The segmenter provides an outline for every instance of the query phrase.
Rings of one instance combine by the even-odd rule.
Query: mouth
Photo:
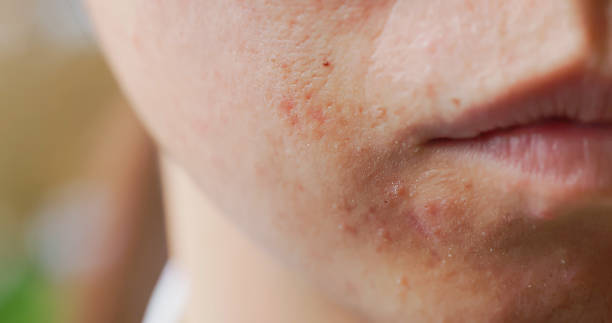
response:
[[[545,118],[532,122],[495,129],[484,132],[472,137],[462,138],[440,138],[430,142],[435,146],[458,153],[468,153],[472,156],[480,156],[499,162],[533,176],[553,178],[561,182],[570,183],[575,183],[579,182],[584,185],[598,185],[603,173],[612,175],[612,124],[600,122],[585,123],[570,119],[558,118]]]
[[[566,192],[586,191],[593,192],[612,191],[612,83],[596,79],[591,76],[579,75],[572,77],[521,90],[514,91],[506,97],[482,106],[468,108],[437,123],[437,129],[431,128],[431,135],[426,145],[451,154],[455,157],[464,157],[471,161],[483,161],[494,164],[495,169],[513,169],[514,178],[551,192]]]

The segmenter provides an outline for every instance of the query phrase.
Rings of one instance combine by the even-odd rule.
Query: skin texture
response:
[[[373,322],[541,322],[612,321],[612,245],[611,170],[602,166],[592,175],[602,179],[598,186],[570,185],[555,177],[523,176],[488,159],[441,149],[430,141],[432,131],[465,112],[501,98],[511,98],[522,89],[541,89],[585,72],[607,80],[610,75],[608,24],[608,1],[474,1],[257,0],[89,0],[104,46],[121,82],[164,154],[181,166],[222,213],[268,251],[322,289],[336,303]],[[545,220],[529,213],[555,214],[554,220]]]

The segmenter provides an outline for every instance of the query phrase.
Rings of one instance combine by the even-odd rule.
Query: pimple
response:
[[[281,112],[281,113],[288,121],[290,125],[295,126],[299,121],[298,115],[295,112],[295,102],[292,100],[294,99],[286,98],[281,101],[279,108]]]
[[[426,92],[427,96],[431,99],[435,99],[437,95],[437,91],[434,85],[430,83],[430,84],[427,85]]]
[[[324,123],[326,119],[321,108],[315,107],[311,109],[310,109],[308,113],[308,116],[314,120],[320,123]]]
[[[312,91],[307,91],[309,92],[306,92],[305,96],[304,96],[306,100],[310,100],[311,99],[313,94]]]
[[[464,189],[467,191],[471,191],[473,188],[473,184],[471,182],[468,182],[464,183]]]
[[[285,98],[281,103],[280,106],[281,111],[286,115],[291,114],[294,108],[295,108],[295,104],[292,99]]]
[[[392,241],[391,236],[388,230],[384,228],[380,228],[377,230],[377,234],[378,238],[385,242],[390,242]]]
[[[398,287],[398,295],[402,301],[406,301],[407,295],[407,293],[410,288],[409,282],[406,276],[407,275],[402,275],[396,280],[396,284]]]
[[[452,98],[452,101],[455,106],[456,107],[460,107],[461,105],[461,100],[457,98]]]
[[[409,287],[408,280],[406,276],[405,275],[401,275],[396,281],[397,285],[404,288]]]
[[[386,229],[381,227],[377,229],[376,234],[376,253],[380,253],[392,246],[394,242],[390,232]]]
[[[424,206],[425,212],[427,215],[433,217],[438,216],[438,215],[440,211],[440,207],[441,205],[439,201],[431,201],[433,202],[429,202]]]
[[[356,227],[345,223],[342,223],[338,225],[338,230],[342,232],[348,233],[352,235],[354,235],[358,232],[357,231]]]
[[[325,67],[330,67],[331,65],[331,64],[328,60],[324,60],[322,65]]]
[[[389,204],[398,200],[405,195],[406,189],[405,185],[399,180],[395,180],[390,183],[384,190],[384,201],[383,199],[384,204]]]

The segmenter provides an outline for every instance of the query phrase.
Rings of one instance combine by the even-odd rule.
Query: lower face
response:
[[[121,81],[162,148],[188,170],[204,190],[237,224],[280,258],[299,269],[328,292],[334,300],[377,322],[458,320],[489,321],[592,321],[612,319],[612,206],[612,139],[610,129],[547,121],[529,126],[449,140],[461,117],[501,97],[512,112],[515,89],[531,86],[534,92],[581,77],[585,48],[589,50],[583,19],[584,9],[571,1],[532,2],[519,0],[492,10],[486,1],[448,1],[443,4],[429,1],[210,1],[90,1],[105,46]]]

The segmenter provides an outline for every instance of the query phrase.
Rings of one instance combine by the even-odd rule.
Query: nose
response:
[[[416,97],[424,98],[421,103],[429,106],[428,112],[431,117],[459,113],[468,106],[482,104],[517,88],[543,82],[578,69],[588,69],[590,73],[612,74],[612,53],[609,49],[612,34],[608,31],[612,17],[610,1],[600,0],[515,0],[511,1],[465,0],[423,1],[399,0],[391,11],[372,58],[366,86],[372,98],[387,97],[394,103],[407,102]],[[375,84],[386,84],[382,89]]]

